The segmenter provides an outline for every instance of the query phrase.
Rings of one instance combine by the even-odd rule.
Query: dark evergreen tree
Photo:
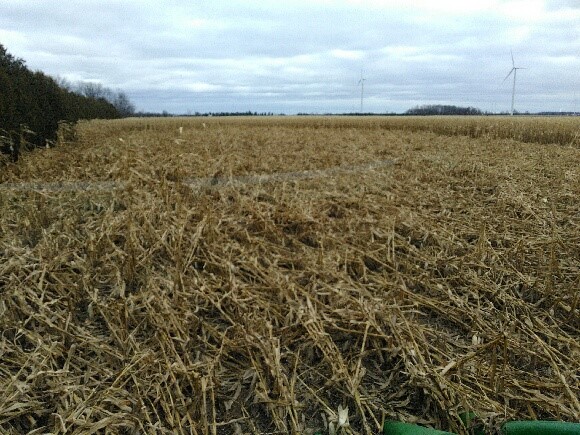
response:
[[[17,158],[22,139],[27,143],[36,146],[43,146],[47,140],[55,140],[60,120],[75,122],[80,119],[102,118],[107,119],[131,115],[135,110],[125,93],[120,92],[116,95],[108,89],[99,84],[84,84],[77,92],[71,91],[72,87],[66,82],[61,81],[62,86],[54,79],[41,72],[32,72],[26,66],[24,61],[9,54],[4,46],[0,44],[0,134],[2,141],[0,150],[5,154],[9,150],[13,159]]]

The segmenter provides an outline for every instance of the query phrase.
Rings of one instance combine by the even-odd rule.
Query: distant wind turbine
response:
[[[364,88],[364,81],[366,80],[363,76],[363,72],[361,69],[361,78],[358,83],[360,86],[361,84],[361,107],[360,112],[362,115],[363,111],[363,106]]]
[[[525,69],[527,68],[520,67],[516,67],[515,64],[513,55],[513,51],[510,50],[511,54],[512,62],[512,68],[502,83],[506,81],[513,72],[513,82],[512,95],[511,112],[511,116],[513,116],[514,112],[515,93],[516,81],[517,70],[520,69]]]

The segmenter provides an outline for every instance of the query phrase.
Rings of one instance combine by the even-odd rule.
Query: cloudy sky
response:
[[[511,106],[512,77],[503,82],[512,67],[511,49],[517,66],[526,68],[517,72],[516,111],[580,111],[580,0],[453,1],[434,0],[255,0],[0,0],[0,41],[10,53],[25,60],[30,68],[73,81],[94,81],[126,92],[139,110],[178,113],[217,111],[245,111],[297,113],[353,112],[360,110],[361,69],[364,75],[364,111],[401,112],[420,104],[452,104],[506,112]]]

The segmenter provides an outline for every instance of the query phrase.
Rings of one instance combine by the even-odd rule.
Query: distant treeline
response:
[[[546,111],[542,112],[538,112],[537,115],[544,116],[580,116],[580,112],[565,111],[557,111],[559,112],[553,111]]]
[[[0,43],[0,136],[21,137],[24,131],[26,135],[26,141],[34,145],[43,146],[46,140],[55,140],[59,121],[75,122],[80,119],[112,119],[129,115],[134,109],[123,92],[115,95],[104,87],[90,83],[78,85],[75,90],[69,85],[63,86],[63,84],[39,71],[33,72],[27,68],[24,61],[13,56]]]
[[[138,117],[172,117],[176,116],[181,117],[231,117],[254,116],[286,116],[282,113],[278,114],[271,112],[255,112],[250,111],[238,112],[200,112],[181,114],[178,115],[172,114],[166,111],[160,113],[154,112],[137,112],[132,115]]]
[[[410,115],[482,115],[483,113],[480,109],[472,107],[460,107],[452,105],[423,105],[421,106],[417,106],[406,111],[405,114]]]

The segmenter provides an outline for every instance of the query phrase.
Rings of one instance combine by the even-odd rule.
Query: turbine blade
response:
[[[515,64],[513,54],[513,50],[510,50],[512,62],[512,65],[515,69]]]
[[[512,71],[513,73],[515,69],[516,70],[515,66],[514,68],[512,68],[508,74],[504,79],[502,82],[502,83],[505,82],[512,73]]]

